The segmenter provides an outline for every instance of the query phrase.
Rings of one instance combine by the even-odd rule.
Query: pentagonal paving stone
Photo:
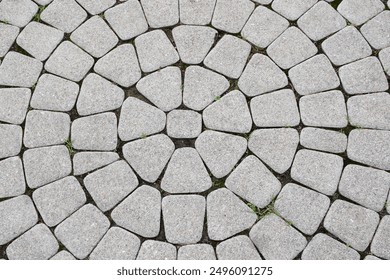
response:
[[[231,172],[237,163],[244,154],[247,148],[247,142],[245,138],[240,136],[208,130],[206,130],[198,137],[195,143],[195,147],[212,174],[217,178],[222,178]]]
[[[390,259],[390,216],[388,215],[383,217],[378,228],[371,244],[371,252],[377,256],[388,260]]]
[[[211,179],[197,151],[192,148],[186,147],[175,150],[171,158],[161,182],[161,188],[165,191],[171,193],[192,193],[207,191],[212,185]]]
[[[202,67],[196,66],[190,66],[186,68],[184,80],[183,101],[184,105],[191,109],[199,111],[203,110],[206,107],[225,92],[229,87],[229,82],[226,78],[221,75],[209,70]]]
[[[170,26],[177,24],[179,21],[179,5],[177,0],[140,0],[147,20],[151,28],[158,28]]]
[[[235,237],[234,237],[222,242],[217,245],[216,250],[217,256],[219,260],[262,260],[254,245],[250,239],[245,235],[240,235]]]
[[[330,205],[330,200],[327,196],[305,188],[295,184],[290,183],[285,185],[278,196],[274,206],[277,213],[305,234],[312,235],[316,232],[326,213]]]
[[[133,141],[124,145],[122,149],[124,157],[138,175],[144,180],[151,183],[155,182],[160,176],[163,170],[167,164],[175,149],[175,145],[169,137],[163,134],[160,134],[152,136],[143,139]]]
[[[207,197],[207,225],[209,238],[213,240],[222,240],[226,239],[251,227],[255,223],[257,218],[255,213],[242,201],[230,191],[225,188],[221,188],[210,193]]]
[[[206,202],[205,198],[199,195],[172,195],[162,198],[162,214],[164,226],[165,236],[168,242],[175,244],[190,244],[199,242],[202,236],[205,214]]]
[[[175,138],[195,138],[201,133],[202,129],[202,115],[196,112],[189,110],[174,110],[169,112],[167,116],[167,133],[170,137]]]
[[[233,36],[229,35],[225,35],[219,40],[217,44],[209,53],[206,57],[204,61],[205,66],[230,78],[235,79],[239,78],[244,68],[251,49],[250,44],[245,41]]]
[[[274,199],[281,189],[281,184],[278,180],[267,168],[261,161],[254,156],[248,156],[238,165],[225,181],[225,186],[237,195],[260,208],[264,208],[266,206]]]
[[[35,110],[32,110],[27,113],[25,125],[23,144],[28,148],[33,148],[45,146],[63,144],[69,138],[70,126],[71,121],[69,115],[65,113]]]
[[[11,197],[21,195],[25,192],[26,185],[25,187],[25,180],[22,162],[19,157],[13,157],[0,161],[0,174],[3,174],[0,178],[0,198]]]
[[[111,213],[111,217],[117,225],[146,238],[151,238],[155,237],[159,234],[160,230],[161,202],[161,194],[157,189],[145,185],[138,188],[117,206]]]
[[[74,82],[49,74],[43,74],[39,79],[35,88],[31,101],[30,105],[32,108],[44,110],[57,111],[67,112],[71,110],[76,102],[77,97],[79,92],[79,85]]]
[[[94,15],[99,14],[101,13],[115,4],[117,2],[114,0],[101,0],[97,2],[93,0],[76,0],[81,6],[91,14]]]
[[[254,54],[245,69],[238,82],[239,88],[248,96],[254,96],[268,92],[274,91],[281,88],[287,86],[288,82],[287,76],[283,72],[271,59],[264,55],[258,54]]]
[[[84,174],[94,170],[105,166],[118,160],[119,158],[118,154],[113,152],[78,152],[73,157],[73,173],[75,176]]]
[[[284,18],[278,14],[267,8],[263,6],[258,6],[252,14],[248,21],[246,23],[241,33],[242,37],[258,47],[262,48],[266,48],[270,44],[282,33],[288,28],[289,22]]]
[[[371,130],[361,129],[355,129],[350,132],[348,139],[348,145],[347,150],[348,158],[355,161],[375,167],[386,170],[390,170],[390,143],[388,140],[390,136],[390,131]]]
[[[384,70],[386,73],[386,74],[390,76],[390,47],[384,49],[379,52],[379,58],[383,66]]]
[[[17,197],[0,202],[0,244],[3,245],[7,243],[20,235],[27,230],[34,226],[38,221],[38,216],[32,201],[28,196],[24,195]]]
[[[368,246],[371,241],[379,222],[379,215],[375,212],[366,208],[341,200],[337,200],[331,205],[324,222],[324,227],[331,233],[344,242],[358,251],[364,251]]]
[[[177,251],[174,245],[164,242],[152,240],[147,240],[142,243],[142,244],[137,257],[137,260],[176,260],[177,255]]]
[[[135,235],[125,230],[118,227],[111,227],[90,255],[88,259],[95,260],[133,260],[136,258],[141,242],[139,238]]]
[[[202,25],[206,25],[210,23],[214,10],[216,0],[205,0],[201,1],[183,0],[179,0],[180,15],[180,19],[181,23],[187,24]]]
[[[141,79],[137,84],[137,90],[144,96],[160,109],[164,111],[169,111],[176,108],[180,106],[182,102],[182,80],[180,68],[176,67],[167,67],[163,69],[155,72]]]
[[[251,131],[252,125],[252,120],[248,105],[245,97],[239,90],[234,90],[225,95],[219,100],[208,106],[203,112],[203,119],[204,123],[207,128],[221,131],[237,133],[247,133]]]
[[[306,148],[311,149],[333,153],[342,153],[346,151],[347,145],[347,137],[344,133],[332,130],[328,130],[319,128],[304,127],[300,134],[300,144]]]
[[[133,97],[129,97],[123,103],[119,120],[118,133],[119,136],[122,141],[128,141],[139,138],[143,137],[160,132],[165,128],[166,120],[166,116],[164,112],[159,109],[144,102],[138,99]]]
[[[216,258],[215,254],[214,249],[211,245],[207,244],[191,244],[193,245],[188,245],[180,247],[178,251],[178,260],[215,260]]]
[[[123,160],[111,164],[86,176],[84,180],[84,184],[86,188],[99,208],[104,212],[110,210],[138,186],[138,179],[127,163]]]
[[[58,224],[86,203],[86,198],[85,194],[80,184],[75,177],[70,176],[42,187],[33,192],[33,199],[36,206],[46,225],[52,227]]]
[[[297,102],[293,91],[289,89],[285,89],[271,93],[258,96],[252,99],[250,103],[250,106],[254,124],[258,127],[276,127],[297,126],[300,122],[300,117]]]
[[[83,80],[76,106],[79,115],[82,116],[94,114],[114,110],[118,108],[122,105],[124,98],[125,94],[123,90],[119,87],[110,82],[98,75],[91,73]]]
[[[344,0],[338,5],[337,9],[339,13],[345,17],[348,21],[357,26],[362,24],[382,11],[385,7],[381,0]]]
[[[298,151],[296,155],[292,166],[291,173],[292,179],[326,195],[332,195],[336,192],[343,167],[343,158],[339,156],[331,154],[303,149]]]
[[[6,54],[13,44],[19,33],[20,32],[18,27],[11,25],[3,23],[0,23],[0,38],[1,36],[2,40],[0,43],[0,57],[2,57],[6,55]]]
[[[250,231],[249,236],[264,258],[268,260],[292,260],[306,247],[307,241],[305,237],[282,219],[274,214],[269,214],[261,219]]]
[[[71,142],[74,148],[80,150],[91,150],[104,151],[115,150],[117,146],[117,119],[114,113],[110,112],[111,113],[104,113],[76,119],[72,124],[71,133]]]
[[[173,29],[172,32],[176,47],[180,56],[181,62],[188,64],[197,64],[201,63],[206,56],[209,51],[214,43],[215,39],[217,35],[217,31],[212,28],[203,26],[178,26]]]
[[[23,123],[24,121],[29,104],[31,96],[31,90],[26,88],[0,88],[0,121],[19,125]]]
[[[96,207],[91,204],[87,204],[81,208],[76,212],[56,227],[54,232],[59,241],[78,259],[83,259],[88,256],[108,230],[110,224],[108,218],[101,213]]]
[[[0,21],[6,22],[19,27],[23,27],[29,23],[38,10],[38,6],[33,2],[29,0],[17,0],[19,1],[11,0],[3,0],[0,4]]]
[[[56,260],[60,261],[67,260],[76,260],[74,256],[67,251],[65,250],[63,250],[59,252],[49,259],[52,260]]]
[[[357,165],[351,164],[345,167],[339,184],[339,191],[341,195],[363,206],[378,212],[384,208],[390,188],[390,174],[384,171]]]
[[[68,149],[62,145],[61,146],[41,147],[42,148],[29,149],[23,153],[23,160],[27,185],[33,189],[52,182],[60,179],[65,177],[70,174],[72,170],[72,166]]]
[[[295,129],[289,128],[283,128],[279,129],[259,129],[252,132],[248,141],[248,146],[251,151],[273,170],[281,174],[287,171],[291,165],[299,143],[299,134]]]
[[[43,260],[48,259],[54,255],[59,249],[59,245],[56,239],[53,235],[50,230],[46,225],[42,224],[38,224],[14,241],[8,246],[6,250],[7,256],[9,260]]]
[[[22,144],[23,131],[21,127],[16,125],[0,124],[0,136],[1,134],[0,143],[0,159],[18,155],[21,150]]]
[[[296,20],[309,9],[318,1],[316,0],[274,0],[272,4],[272,9],[274,10],[283,16],[292,21]]]
[[[301,259],[304,260],[359,260],[360,256],[358,252],[342,243],[332,238],[327,235],[322,233],[319,233],[313,237],[313,238],[302,253]]]

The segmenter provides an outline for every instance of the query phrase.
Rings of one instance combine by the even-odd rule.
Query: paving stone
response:
[[[251,227],[255,223],[257,218],[255,213],[242,201],[230,191],[225,188],[221,188],[210,193],[207,197],[207,219],[208,235],[210,239],[220,241],[226,239]]]
[[[94,63],[93,58],[81,49],[69,41],[65,41],[61,43],[46,62],[45,65],[45,70],[56,75],[60,76],[73,81],[77,82],[81,81],[92,67]]]
[[[382,49],[390,46],[390,11],[384,11],[369,21],[360,29],[362,34],[367,40],[373,48],[378,49]]]
[[[191,0],[179,0],[180,15],[180,19],[181,23],[185,24],[204,25],[208,25],[211,21],[215,6],[216,0],[206,0],[198,1],[200,0],[195,1]]]
[[[160,230],[161,202],[161,193],[155,188],[144,185],[136,189],[132,194],[131,194],[112,211],[111,217],[117,225],[122,227],[146,238],[151,238],[155,237],[159,234]]]
[[[372,260],[376,261],[377,260],[381,260],[381,259],[376,257],[372,255],[368,255],[363,259],[366,260]]]
[[[300,117],[297,102],[293,91],[289,89],[286,89],[255,97],[251,100],[250,105],[252,115],[254,124],[258,127],[276,127],[297,126],[300,122]]]
[[[390,143],[388,140],[390,136],[390,131],[373,130],[359,129],[355,129],[350,132],[348,139],[348,145],[347,150],[348,158],[354,161],[360,162],[364,164],[386,170],[390,170]]]
[[[140,0],[147,20],[151,28],[158,28],[176,25],[179,21],[179,5],[178,0]]]
[[[318,0],[274,0],[272,4],[272,9],[291,21],[295,21],[296,20],[300,17],[315,4]]]
[[[223,31],[231,33],[239,33],[242,29],[255,8],[255,4],[248,0],[217,0],[212,21],[212,25],[216,28]]]
[[[260,220],[257,224],[253,226],[249,233],[249,237],[256,246],[263,257],[267,260],[292,260],[306,247],[307,241],[305,237],[282,219],[274,214],[269,214]]]
[[[87,12],[73,0],[55,0],[48,6],[47,6],[41,14],[40,17],[42,21],[51,25],[65,32],[66,33],[70,33],[76,29],[87,17]]]
[[[202,131],[202,115],[194,111],[188,110],[174,110],[167,114],[167,133],[170,137],[175,138],[196,138]]]
[[[25,55],[12,51],[7,53],[2,62],[0,66],[0,85],[8,86],[23,87],[32,87],[37,81],[42,69],[43,65],[40,61]]]
[[[84,180],[84,184],[90,195],[102,212],[105,212],[111,209],[135,189],[138,185],[138,179],[127,163],[123,160],[111,164],[86,176]]]
[[[222,131],[237,133],[247,133],[251,131],[252,125],[252,120],[248,105],[245,96],[238,90],[234,90],[225,95],[219,100],[208,106],[203,112],[203,119],[204,123],[207,128]]]
[[[209,51],[214,43],[215,39],[217,35],[217,31],[212,28],[204,26],[187,26],[183,25],[181,26],[175,27],[172,31],[173,38],[182,62],[188,64],[197,64],[201,63],[206,56]]]
[[[80,184],[75,177],[70,176],[42,187],[33,192],[33,199],[36,206],[46,225],[52,227],[57,225],[86,203],[86,196]]]
[[[164,134],[159,134],[157,135],[151,136],[144,139],[133,141],[124,145],[122,149],[124,157],[138,175],[144,180],[148,182],[153,183],[157,181],[173,153],[175,149],[175,145],[169,137]]]
[[[138,82],[136,86],[138,91],[150,101],[160,109],[164,111],[169,111],[174,109],[180,106],[182,102],[182,81],[181,72],[180,68],[176,67],[166,67],[147,76],[143,78]]]
[[[137,236],[125,230],[118,227],[111,227],[102,239],[98,244],[91,254],[89,258],[91,260],[135,260],[139,249],[141,241]]]
[[[76,260],[73,255],[68,252],[69,251],[63,250],[57,253],[57,254],[50,258],[50,260],[67,261],[69,261]]]
[[[241,33],[242,37],[258,47],[263,48],[267,47],[288,28],[289,22],[284,18],[278,14],[267,8],[263,6],[258,6],[252,14],[248,21],[246,23]]]
[[[47,226],[43,224],[38,224],[25,233],[9,245],[6,250],[7,256],[9,260],[46,260],[53,256],[59,249],[59,245],[57,241]]]
[[[290,183],[284,186],[277,199],[274,207],[278,214],[288,221],[303,233],[309,235],[313,235],[319,227],[330,205],[330,200],[327,196],[292,183]]]
[[[137,260],[176,260],[177,254],[177,252],[175,246],[171,244],[164,242],[152,240],[147,240],[142,243],[142,244],[137,257]]]
[[[341,67],[339,70],[339,75],[344,89],[349,95],[357,94],[375,92],[386,91],[389,87],[387,79],[384,73],[381,65],[379,60],[375,57],[367,57],[367,58],[357,61]]]
[[[390,216],[388,215],[383,217],[378,228],[371,244],[371,252],[377,256],[388,260],[390,259]]]
[[[118,154],[113,152],[79,152],[74,155],[73,160],[73,174],[76,176],[84,174],[97,169],[105,166],[118,160],[119,158]]]
[[[222,242],[217,245],[216,250],[218,260],[262,260],[254,245],[250,239],[245,235],[238,235],[240,236],[233,237],[227,240]]]
[[[137,0],[130,0],[123,3],[115,6],[109,9],[104,13],[104,17],[122,41],[123,40],[128,40],[133,38],[147,31],[148,29],[148,24],[144,15],[142,8],[140,4]]]
[[[69,137],[70,129],[70,125],[71,121],[69,115],[65,113],[45,111],[35,110],[30,110],[27,114],[25,125],[23,142],[25,147],[29,148],[33,148],[53,145],[57,145],[65,143]]]
[[[50,183],[65,177],[70,174],[72,170],[72,166],[70,158],[68,149],[63,145],[59,146],[44,147],[31,149],[26,150],[23,155],[23,161],[25,173],[27,184],[30,188],[34,189],[46,184]]]
[[[301,130],[300,136],[300,144],[306,148],[311,149],[333,153],[345,153],[347,146],[347,136],[340,132],[318,128],[306,127]]]
[[[384,49],[379,52],[379,58],[381,62],[384,69],[384,70],[389,77],[390,75],[390,47]]]
[[[379,222],[379,215],[375,212],[366,208],[341,200],[336,200],[331,206],[325,218],[324,225],[325,229],[345,243],[358,251],[365,251],[371,241]]]
[[[122,105],[125,95],[124,91],[119,87],[110,82],[98,75],[91,73],[84,79],[81,87],[79,96],[76,105],[78,114],[81,116],[89,115],[103,112],[110,111],[117,109]]]
[[[251,48],[250,44],[243,40],[230,35],[226,35],[221,38],[213,49],[209,53],[206,57],[204,61],[205,66],[230,78],[235,79],[239,78],[244,68],[248,58]]]
[[[74,149],[81,150],[89,150],[106,151],[115,150],[117,146],[117,121],[115,113],[110,112],[106,113],[79,118],[73,121],[71,131],[71,142]]]
[[[178,260],[216,260],[214,249],[211,245],[207,244],[194,244],[192,245],[188,245],[180,247],[178,251]]]
[[[17,197],[6,200],[0,202],[0,245],[4,245],[20,235],[35,225],[38,221],[38,216],[32,201],[27,195],[23,195]]]
[[[33,1],[42,6],[45,6],[52,2],[54,0],[35,0]]]
[[[79,86],[74,82],[49,74],[43,74],[39,79],[35,88],[31,101],[30,106],[35,109],[66,112],[70,111],[73,107],[76,102],[77,97],[79,92]]]
[[[206,130],[198,137],[195,143],[195,147],[210,171],[215,178],[222,178],[229,174],[244,154],[247,148],[247,141],[244,137],[210,130]]]
[[[197,151],[192,148],[186,147],[184,148],[176,149],[171,158],[161,182],[161,188],[165,191],[171,193],[199,193],[208,190],[212,185],[211,179]]]
[[[225,185],[226,187],[237,195],[260,208],[264,208],[266,206],[274,199],[281,189],[281,184],[278,180],[267,168],[261,161],[254,156],[248,156],[239,164],[226,180]]]
[[[267,49],[267,53],[271,59],[275,61],[277,65],[283,69],[288,69],[313,56],[318,52],[317,48],[311,40],[301,31],[295,27],[290,27],[279,36]]]
[[[26,115],[30,100],[31,96],[31,90],[26,88],[0,88],[0,121],[19,125],[23,123]]]
[[[4,57],[15,41],[19,33],[20,32],[18,27],[12,25],[1,23],[0,24],[0,36],[2,39],[0,43],[0,57]]]
[[[12,197],[24,194],[26,188],[22,162],[19,157],[13,157],[0,161],[0,174],[3,174],[0,178],[0,198]]]
[[[76,0],[80,5],[92,15],[96,15],[101,13],[115,4],[117,2],[114,0],[101,0],[97,2],[93,0]]]
[[[252,1],[260,4],[265,5],[266,5],[270,4],[273,0],[254,0]]]
[[[253,131],[248,141],[248,146],[250,150],[266,164],[277,173],[281,174],[287,171],[291,167],[299,142],[299,134],[295,129],[289,128],[281,128],[279,129],[261,129]]]
[[[221,75],[209,70],[202,67],[196,66],[190,66],[186,68],[184,80],[183,101],[184,105],[191,109],[198,111],[202,110],[214,101],[217,97],[222,95],[230,86],[229,82],[226,78]]]
[[[372,54],[372,50],[367,42],[358,30],[353,26],[348,26],[343,29],[335,34],[326,39],[321,45],[324,52],[328,57],[331,61],[331,62],[337,66],[343,65],[352,62],[369,56]]]
[[[330,196],[336,192],[343,167],[343,158],[339,156],[331,154],[303,149],[298,151],[296,155],[292,166],[291,173],[292,179],[310,188]]]
[[[247,65],[238,82],[238,86],[243,92],[245,94],[250,97],[273,91],[284,87],[288,85],[288,80],[285,74],[271,59],[264,55],[260,54],[254,54],[251,59]]]
[[[21,150],[22,144],[23,131],[21,127],[16,125],[14,125],[0,124],[0,136],[1,134],[0,143],[0,159],[18,155]]]
[[[3,0],[0,4],[0,21],[8,23],[19,27],[23,27],[29,23],[38,10],[38,6],[33,2],[29,0]]]
[[[362,24],[382,11],[385,7],[381,0],[344,0],[339,4],[337,9],[340,14],[345,17],[348,21],[357,26]]]
[[[359,260],[360,256],[358,252],[342,243],[322,233],[319,233],[313,237],[313,238],[308,244],[302,254],[301,259],[304,260]]]
[[[166,118],[165,113],[157,108],[146,103],[138,99],[133,97],[128,97],[124,102],[122,106],[121,113],[119,120],[118,133],[119,136],[122,141],[128,141],[139,138],[143,137],[160,132],[165,128]]]
[[[143,72],[152,72],[154,71],[175,63],[179,60],[179,56],[176,50],[171,43],[168,38],[166,34],[161,30],[155,30],[138,36],[134,41],[137,52],[140,65]]]
[[[175,244],[190,244],[199,242],[202,237],[203,227],[205,216],[206,201],[204,197],[199,195],[171,195],[163,198],[162,201],[162,213],[164,226],[165,236],[168,242]]]
[[[104,216],[96,207],[91,204],[87,204],[81,208],[76,212],[56,227],[54,232],[59,241],[78,259],[83,259],[87,257],[95,247],[107,231],[109,228],[110,223],[107,217]]]

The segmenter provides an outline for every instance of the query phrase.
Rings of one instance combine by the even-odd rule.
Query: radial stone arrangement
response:
[[[0,8],[0,259],[237,259],[390,259],[390,101],[389,86],[390,64],[390,17],[389,2],[380,0],[139,0],[118,1],[107,0],[1,0]]]

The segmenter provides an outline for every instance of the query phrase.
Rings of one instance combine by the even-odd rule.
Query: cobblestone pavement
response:
[[[0,8],[0,259],[345,259],[390,259],[390,99],[389,86],[390,64],[390,1],[374,0],[123,0],[1,0]]]

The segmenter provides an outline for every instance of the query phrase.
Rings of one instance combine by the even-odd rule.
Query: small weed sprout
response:
[[[72,143],[70,139],[67,139],[65,143],[65,147],[66,146],[68,150],[70,155],[74,155],[75,152],[73,148]]]

